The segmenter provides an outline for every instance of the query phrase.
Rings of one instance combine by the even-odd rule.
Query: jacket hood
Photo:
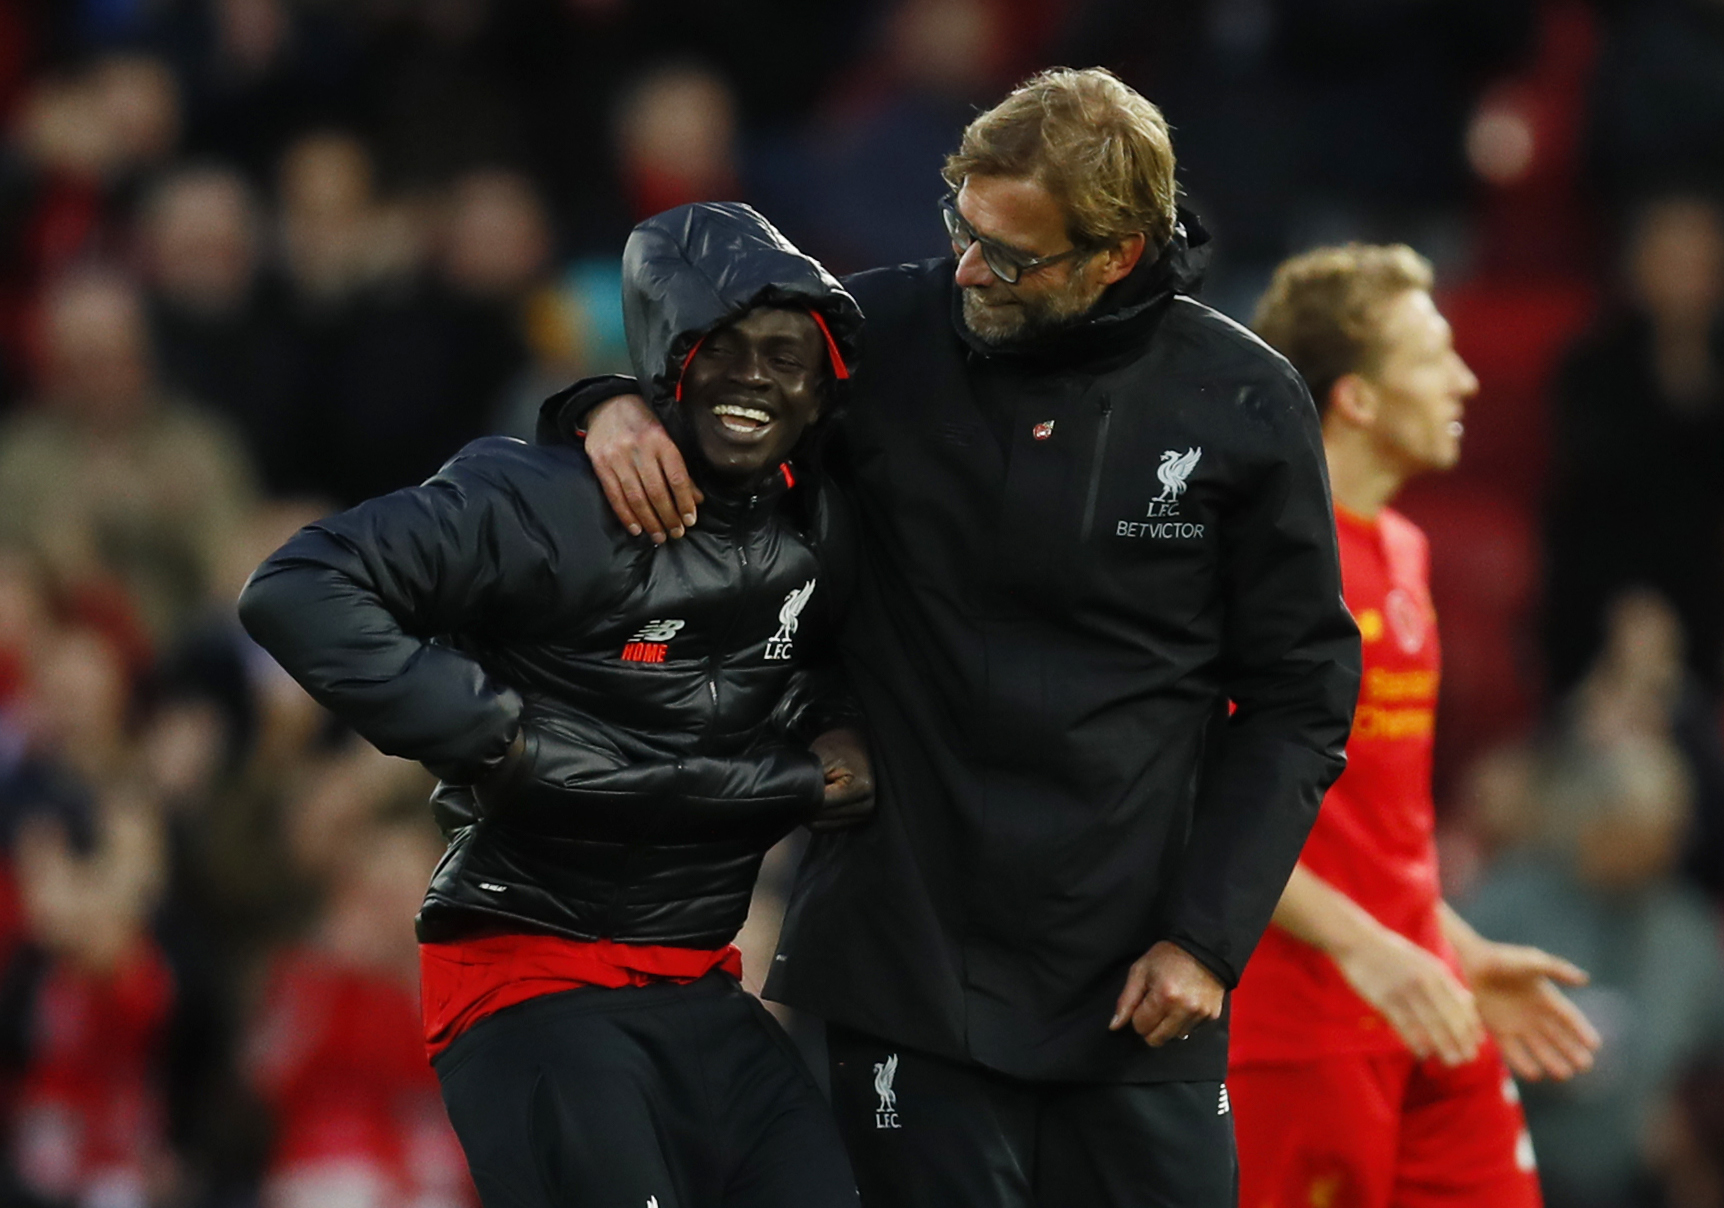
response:
[[[1095,308],[1066,327],[1016,344],[990,344],[973,335],[962,318],[961,289],[953,288],[952,319],[958,334],[973,351],[989,357],[1002,356],[1036,362],[1069,363],[1104,357],[1136,345],[1174,295],[1195,293],[1200,287],[1212,254],[1212,237],[1193,212],[1180,207],[1173,232],[1152,262],[1142,263],[1124,279],[1109,288]]]
[[[650,403],[662,411],[674,400],[685,364],[706,334],[762,304],[811,309],[825,330],[837,377],[846,378],[854,371],[863,317],[857,302],[820,263],[799,250],[753,208],[741,203],[702,202],[678,207],[641,222],[630,235],[623,254],[623,305],[626,337],[635,373]]]

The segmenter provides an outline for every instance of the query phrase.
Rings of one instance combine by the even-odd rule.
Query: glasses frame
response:
[[[1086,258],[1101,249],[1094,247],[1076,246],[1064,252],[1042,257],[1027,257],[1022,253],[982,236],[973,229],[958,210],[955,193],[948,193],[939,204],[945,226],[954,249],[960,257],[973,244],[980,244],[982,258],[991,272],[1006,285],[1017,285],[1025,275],[1067,260]]]

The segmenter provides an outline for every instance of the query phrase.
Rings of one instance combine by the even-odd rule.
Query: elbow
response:
[[[245,631],[256,641],[267,649],[271,645],[270,636],[278,630],[280,619],[291,611],[287,603],[282,578],[266,563],[250,576],[240,592],[236,602],[238,618]]]

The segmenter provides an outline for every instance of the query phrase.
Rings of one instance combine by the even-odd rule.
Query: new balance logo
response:
[[[1230,1114],[1230,1100],[1228,1090],[1223,1082],[1220,1088],[1217,1116]]]
[[[637,632],[625,646],[620,657],[624,661],[647,663],[664,663],[668,652],[668,644],[687,623],[682,619],[657,619],[650,621]]]
[[[893,1054],[884,1062],[874,1064],[874,1087],[879,1100],[875,1117],[876,1129],[897,1129],[901,1127],[896,1110],[896,1095],[893,1085],[899,1062],[898,1054]]]

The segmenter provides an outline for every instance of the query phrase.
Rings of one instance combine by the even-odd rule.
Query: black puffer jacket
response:
[[[709,949],[729,941],[743,922],[761,855],[820,803],[824,777],[805,741],[834,719],[815,661],[834,630],[833,605],[846,596],[841,511],[828,493],[778,474],[759,496],[737,499],[709,481],[698,533],[661,547],[628,535],[614,519],[583,455],[567,441],[568,395],[547,402],[536,445],[496,437],[473,442],[424,485],[381,497],[303,530],[256,571],[240,599],[246,629],[315,697],[385,752],[425,762],[446,779],[433,798],[449,844],[418,917],[421,940],[442,940],[497,927]],[[669,212],[637,227],[625,255],[625,300],[636,367],[666,402],[686,354],[702,334],[764,301],[815,306],[847,358],[854,348],[862,317],[850,295],[746,206],[699,205]],[[525,740],[521,756],[499,767],[517,730]]]

